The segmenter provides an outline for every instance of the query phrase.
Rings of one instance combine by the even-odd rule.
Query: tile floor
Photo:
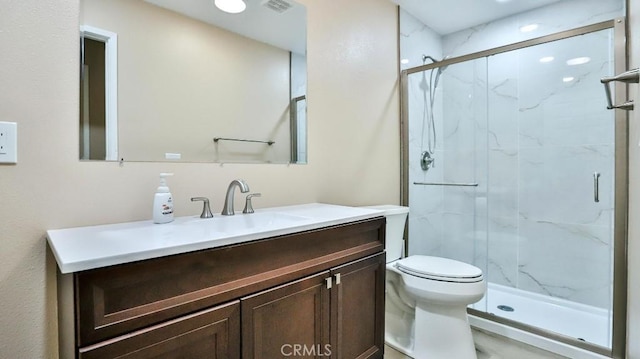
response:
[[[478,355],[478,359],[511,359],[515,358],[522,359],[568,359],[564,357],[512,340],[483,331],[474,329],[473,334],[476,345]],[[412,359],[385,345],[385,354],[384,359]]]

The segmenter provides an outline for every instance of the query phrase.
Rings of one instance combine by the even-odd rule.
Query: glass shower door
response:
[[[614,163],[614,112],[607,111],[600,78],[613,73],[613,28],[495,55],[488,58],[488,192],[487,197],[489,285],[486,312],[609,348],[611,343]]]
[[[445,257],[473,264],[483,270],[489,288],[483,300],[471,306],[475,310],[508,320],[509,324],[542,332],[577,339],[605,348],[611,348],[612,325],[614,169],[614,112],[607,110],[600,78],[613,74],[613,29],[606,29],[485,56],[472,57],[422,71],[409,72],[406,81],[408,128],[409,253]]]

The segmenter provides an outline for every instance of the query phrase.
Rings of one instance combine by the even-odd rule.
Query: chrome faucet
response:
[[[243,179],[237,179],[232,181],[229,185],[226,193],[224,206],[221,215],[234,215],[234,191],[235,187],[239,187],[240,191],[243,193],[249,192],[249,187]]]

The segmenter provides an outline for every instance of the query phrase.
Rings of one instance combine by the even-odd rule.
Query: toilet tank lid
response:
[[[377,205],[373,206],[366,206],[362,208],[367,208],[372,209],[381,210],[385,211],[385,215],[390,215],[405,214],[409,213],[409,207],[404,206],[392,205]]]

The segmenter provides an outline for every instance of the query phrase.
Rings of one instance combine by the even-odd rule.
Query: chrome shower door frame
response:
[[[616,109],[614,114],[615,128],[615,172],[614,196],[613,303],[612,349],[605,348],[570,337],[544,330],[536,327],[493,315],[474,309],[468,309],[470,314],[590,351],[617,359],[624,359],[626,354],[627,310],[627,260],[628,199],[628,111]],[[407,69],[400,72],[400,90],[401,164],[401,205],[409,206],[409,122],[408,75],[415,73],[512,51],[608,29],[614,29],[614,70],[616,74],[627,70],[627,57],[626,24],[625,17],[615,19],[511,44],[491,49]],[[627,101],[627,84],[617,82],[615,89],[615,104]],[[408,237],[405,241],[405,255],[408,255]]]

